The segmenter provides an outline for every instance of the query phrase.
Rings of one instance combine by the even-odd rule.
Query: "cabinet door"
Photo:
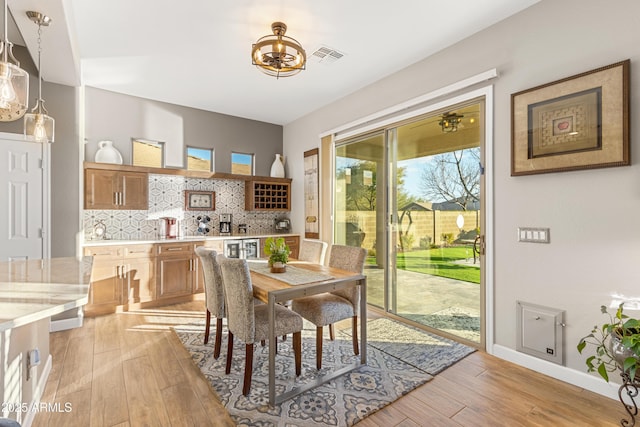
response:
[[[197,293],[204,292],[204,276],[202,267],[202,263],[201,263],[199,258],[196,254],[193,259],[193,293]]]
[[[121,204],[120,209],[137,210],[148,210],[148,176],[146,173],[132,172],[121,172],[119,175],[119,190],[121,194]]]
[[[157,296],[159,299],[192,294],[193,280],[193,261],[192,254],[188,253],[183,256],[161,257],[157,258]]]
[[[111,261],[99,262],[94,262],[92,270],[92,281],[90,287],[88,304],[85,308],[87,312],[99,314],[115,312],[118,306],[122,304],[123,290],[124,282],[122,278],[122,266],[118,264],[116,260]]]
[[[124,298],[124,302],[129,304],[149,302],[154,300],[156,295],[155,260],[152,258],[134,258],[132,259],[125,259],[126,281],[127,284],[126,289],[128,292],[127,297]]]
[[[299,258],[298,257],[299,251],[299,236],[285,236],[284,239],[285,239],[285,243],[289,246],[291,252],[289,256],[295,259]]]
[[[85,209],[117,209],[116,195],[117,189],[117,172],[113,171],[105,170],[85,169],[85,184],[84,205]]]

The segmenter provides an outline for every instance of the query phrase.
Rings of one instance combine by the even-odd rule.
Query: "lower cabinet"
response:
[[[197,269],[198,265],[194,251],[195,245],[192,243],[168,243],[166,244],[157,244],[157,299],[163,299],[194,294],[195,283],[198,276]]]
[[[88,303],[85,307],[85,314],[90,315],[96,315],[116,312],[131,304],[146,302],[154,300],[155,286],[155,257],[153,253],[153,245],[135,245],[86,247],[83,255],[93,256],[92,280],[89,293]]]
[[[197,246],[207,246],[223,254],[223,240],[208,240],[186,242],[180,241],[152,244],[111,245],[84,247],[84,256],[93,256],[93,268],[88,304],[84,307],[85,315],[90,316],[187,301],[193,299],[194,294],[204,293],[204,281],[201,263],[195,252]],[[299,236],[282,236],[291,250],[291,258],[298,257]],[[260,251],[266,239],[262,238]]]

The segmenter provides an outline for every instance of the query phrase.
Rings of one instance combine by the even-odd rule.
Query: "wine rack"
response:
[[[291,193],[290,182],[254,181],[246,181],[245,188],[245,210],[252,210],[279,211],[290,211],[290,201]]]

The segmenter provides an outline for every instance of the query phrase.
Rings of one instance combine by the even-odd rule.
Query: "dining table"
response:
[[[290,260],[284,272],[278,273],[272,273],[266,260],[259,259],[247,261],[251,276],[254,297],[268,304],[269,338],[268,389],[269,404],[273,406],[304,392],[327,382],[366,364],[367,351],[366,316],[367,318],[366,281],[365,275],[323,265],[300,261]],[[275,308],[276,304],[307,296],[346,289],[358,286],[360,294],[359,316],[360,320],[360,355],[359,360],[343,366],[304,384],[299,385],[276,396],[275,369],[275,363],[277,338],[275,334]]]

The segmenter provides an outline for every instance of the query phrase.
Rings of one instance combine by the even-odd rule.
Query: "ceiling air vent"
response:
[[[311,54],[311,58],[317,62],[324,63],[332,63],[342,58],[345,54],[326,46],[322,46]]]

